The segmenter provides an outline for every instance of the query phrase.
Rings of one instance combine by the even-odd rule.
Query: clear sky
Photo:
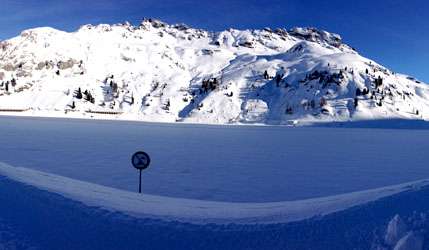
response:
[[[6,39],[17,35],[24,29],[41,26],[49,26],[68,31],[73,31],[83,24],[112,23],[127,21],[137,24],[144,17],[150,17],[157,18],[169,23],[185,23],[191,26],[216,31],[232,27],[242,29],[249,28],[311,26],[323,29],[340,34],[347,43],[354,47],[362,54],[398,72],[410,74],[429,83],[429,0],[357,0],[353,1],[339,0],[233,0],[198,1],[184,0],[124,0],[120,1],[106,0],[70,0],[66,1],[56,0],[0,0],[0,39]]]

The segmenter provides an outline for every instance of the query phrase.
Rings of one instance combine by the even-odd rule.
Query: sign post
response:
[[[147,168],[148,168],[149,165],[151,160],[148,154],[142,151],[140,151],[135,153],[134,153],[131,159],[132,164],[138,171],[139,169],[139,193],[141,193],[141,189],[142,185],[141,186],[142,180],[142,171]]]

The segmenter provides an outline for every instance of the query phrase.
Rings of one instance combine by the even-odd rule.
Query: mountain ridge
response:
[[[388,118],[429,119],[429,86],[411,77],[393,72],[371,60],[361,56],[355,49],[343,42],[340,35],[312,28],[242,30],[230,29],[218,32],[213,32],[191,28],[184,24],[168,24],[155,19],[145,19],[140,25],[134,26],[129,23],[115,24],[84,25],[74,32],[66,32],[47,27],[25,30],[19,36],[0,42],[0,111],[39,116],[45,115],[87,118],[108,116],[114,119],[124,119],[159,122],[186,122],[216,124],[289,124],[293,121],[339,121]]]

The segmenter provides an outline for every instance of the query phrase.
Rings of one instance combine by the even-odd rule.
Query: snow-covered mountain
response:
[[[181,25],[169,25],[158,20],[146,19],[138,27],[128,23],[112,25],[82,26],[78,31],[69,33],[49,28],[39,28],[23,31],[20,36],[0,42],[0,113],[19,113],[27,115],[78,117],[99,117],[164,122],[174,122],[178,121],[215,124],[246,123],[284,124],[296,120],[339,120],[389,118],[429,119],[429,86],[411,77],[395,73],[371,60],[363,57],[351,47],[344,43],[339,35],[311,28],[297,28],[287,31],[283,29],[243,30],[231,29],[216,33]]]

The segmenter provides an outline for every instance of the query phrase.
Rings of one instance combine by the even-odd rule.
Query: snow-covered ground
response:
[[[5,249],[183,249],[365,249],[402,249],[411,250],[428,249],[428,227],[427,212],[429,208],[429,193],[428,180],[343,195],[291,202],[263,203],[237,203],[213,202],[171,198],[128,192],[27,169],[0,164],[0,248]]]
[[[329,128],[307,127],[302,128],[272,127],[251,127],[151,124],[127,122],[1,117],[0,122],[0,157],[1,161],[16,166],[30,168],[129,191],[136,191],[138,172],[130,165],[131,154],[138,150],[146,150],[152,156],[152,165],[143,173],[143,189],[148,194],[194,199],[237,202],[262,202],[294,200],[326,196],[380,187],[429,178],[429,170],[426,163],[429,159],[427,154],[429,130],[345,128]]]
[[[388,127],[390,123],[396,124],[396,128],[365,128],[365,123],[338,123],[328,127],[308,127],[180,125],[132,122],[0,117],[0,130],[0,247],[7,249],[141,249],[202,249],[368,249],[372,248],[385,249],[427,249],[427,216],[429,209],[429,198],[427,158],[425,151],[428,147],[426,124],[418,121],[399,124],[394,121],[367,122],[368,127]],[[143,195],[136,194],[138,173],[130,166],[130,155],[137,150],[146,150],[152,157],[152,166],[143,173]]]

